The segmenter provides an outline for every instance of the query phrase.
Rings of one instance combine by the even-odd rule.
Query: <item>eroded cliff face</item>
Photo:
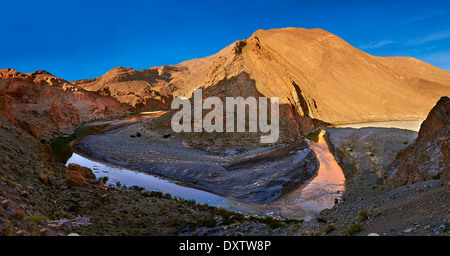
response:
[[[443,178],[450,183],[450,99],[443,96],[431,110],[426,119],[422,124],[417,138],[415,142],[397,154],[396,159],[390,166],[386,178],[387,181],[393,188],[401,186],[426,180]]]
[[[11,123],[14,124],[14,118],[12,113],[12,109],[9,103],[10,99],[9,101],[8,96],[4,90],[1,92],[0,93],[0,114],[8,118]]]
[[[71,131],[75,129],[80,123],[80,117],[77,109],[73,105],[69,103],[64,103],[56,100],[52,102],[49,113],[51,118],[60,131]]]
[[[12,69],[0,69],[0,114],[8,118],[12,124],[17,124],[37,138],[51,138],[59,135],[63,133],[69,133],[82,122],[115,117],[129,112],[131,108],[124,104],[119,103],[116,99],[108,96],[103,96],[95,92],[89,92],[62,79],[54,76],[45,71],[37,71],[33,73],[21,73]]]
[[[351,185],[358,181],[363,181],[370,185],[382,184],[387,168],[395,159],[396,154],[405,148],[416,139],[417,135],[416,131],[393,128],[367,127],[358,129],[352,128],[327,128],[325,136],[330,149],[343,170],[346,180],[347,185]]]

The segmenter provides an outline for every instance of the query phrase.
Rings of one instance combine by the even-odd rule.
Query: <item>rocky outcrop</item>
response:
[[[96,179],[96,177],[91,169],[86,167],[83,167],[77,164],[71,163],[67,166],[67,170],[65,173],[65,177],[66,185],[70,187],[75,186],[82,186],[86,183],[86,179]]]
[[[77,186],[83,186],[85,183],[85,179],[80,172],[67,170],[65,173],[65,178],[66,184],[68,187]]]
[[[84,167],[74,163],[70,163],[67,167],[69,171],[73,171],[78,172],[84,177],[82,178],[95,179],[96,179],[96,177],[92,170],[90,168]]]
[[[19,125],[30,134],[36,138],[39,139],[41,137],[39,132],[37,128],[34,125],[22,120],[17,120]]]
[[[422,124],[417,138],[415,142],[397,154],[396,159],[389,167],[386,177],[387,182],[394,188],[409,184],[426,180],[444,178],[448,183],[450,180],[450,99],[447,97],[442,97],[428,115],[426,119]]]
[[[49,112],[50,116],[60,131],[72,130],[78,126],[80,122],[80,117],[77,109],[72,104],[68,103],[63,103],[58,100],[53,101]]]
[[[4,116],[9,119],[12,124],[14,124],[14,118],[13,116],[11,107],[9,103],[8,97],[4,90],[1,92],[0,93],[0,114]]]
[[[49,139],[55,136],[70,132],[81,123],[93,120],[108,119],[113,118],[130,112],[131,108],[129,106],[120,103],[114,98],[94,92],[87,91],[60,78],[54,76],[45,71],[37,71],[33,73],[21,73],[11,69],[0,69],[0,114],[4,115],[12,122],[22,120],[19,124],[25,129],[36,137],[41,137]]]
[[[386,167],[395,160],[395,155],[401,150],[407,147],[410,143],[416,139],[417,135],[416,131],[392,128],[367,127],[358,129],[352,128],[326,128],[325,138],[331,151],[342,168],[346,179],[347,185],[352,184],[356,181],[364,181],[365,183],[373,185],[382,183],[386,171]]]

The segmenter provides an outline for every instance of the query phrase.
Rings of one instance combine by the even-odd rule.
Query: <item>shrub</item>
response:
[[[14,228],[11,222],[8,221],[4,223],[3,222],[2,229],[3,236],[12,236],[16,235],[16,231],[15,233]]]
[[[268,225],[270,229],[276,229],[284,226],[284,223],[281,221],[269,216],[268,216],[261,221],[262,222]]]
[[[284,222],[283,224],[280,220],[279,222],[274,222],[268,225],[270,229],[271,229],[273,230],[284,226]]]
[[[32,215],[31,216],[27,216],[25,219],[25,221],[30,222],[39,222],[45,219],[46,218],[42,216]]]
[[[435,174],[437,175],[433,175],[431,178],[434,180],[438,180],[442,178],[441,177],[440,174]]]
[[[152,190],[150,194],[150,196],[155,197],[161,198],[163,195],[163,193],[161,192]]]
[[[204,220],[200,221],[199,225],[208,227],[209,228],[215,227],[217,224],[217,222],[213,219],[206,219],[208,220]]]
[[[227,210],[221,207],[218,207],[216,208],[214,213],[221,216],[226,219],[229,219],[233,214],[233,212]]]
[[[369,214],[368,210],[362,210],[358,212],[357,218],[359,222],[362,222],[368,219],[369,215]]]
[[[232,217],[233,219],[234,220],[238,222],[243,222],[245,220],[245,216],[241,213],[234,213]]]
[[[20,209],[16,210],[13,214],[13,218],[17,220],[22,220],[26,215],[24,211]]]
[[[360,224],[354,224],[352,225],[348,228],[346,232],[348,236],[349,235],[354,235],[362,231],[363,230],[363,226]]]
[[[318,142],[319,140],[319,136],[321,132],[321,129],[318,129],[306,135],[305,137],[311,141]]]

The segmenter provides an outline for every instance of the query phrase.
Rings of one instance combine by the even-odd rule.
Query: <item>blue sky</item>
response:
[[[130,67],[141,69],[164,65],[176,64],[189,59],[206,57],[215,53],[237,40],[249,38],[255,30],[288,27],[321,28],[337,35],[359,49],[377,56],[413,56],[443,69],[450,70],[450,1],[339,1],[292,1],[274,0],[252,1],[132,1],[18,1],[2,1],[0,8],[0,22],[2,29],[0,36],[0,68],[12,68],[22,72],[31,72],[42,69],[67,80],[85,79],[97,77],[117,66]]]

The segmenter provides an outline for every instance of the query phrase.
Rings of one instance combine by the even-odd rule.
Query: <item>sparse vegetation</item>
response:
[[[369,217],[369,211],[367,210],[362,210],[360,211],[359,211],[357,216],[357,220],[360,222],[366,221]]]
[[[324,228],[323,232],[326,234],[330,233],[331,231],[335,230],[335,228],[333,224],[329,224]]]
[[[319,135],[321,131],[321,129],[316,129],[316,130],[306,135],[305,137],[311,141],[318,142],[319,138]]]
[[[354,146],[350,144],[346,144],[345,146],[344,144],[344,148],[346,151],[353,152],[354,150]]]
[[[107,182],[109,179],[109,177],[105,176],[101,177],[100,176],[99,181],[100,181],[104,183],[108,183]]]
[[[46,217],[42,216],[34,215],[30,215],[31,216],[27,216],[25,219],[25,221],[30,222],[37,222],[42,221],[46,219]]]
[[[442,178],[441,177],[440,174],[435,174],[437,175],[433,175],[431,178],[434,180],[438,180]]]
[[[16,210],[13,214],[13,218],[16,220],[20,220],[24,219],[26,215],[25,211],[24,211],[20,209]]]
[[[352,225],[347,229],[346,234],[349,235],[354,235],[362,231],[363,230],[363,226],[360,224],[354,224]]]

